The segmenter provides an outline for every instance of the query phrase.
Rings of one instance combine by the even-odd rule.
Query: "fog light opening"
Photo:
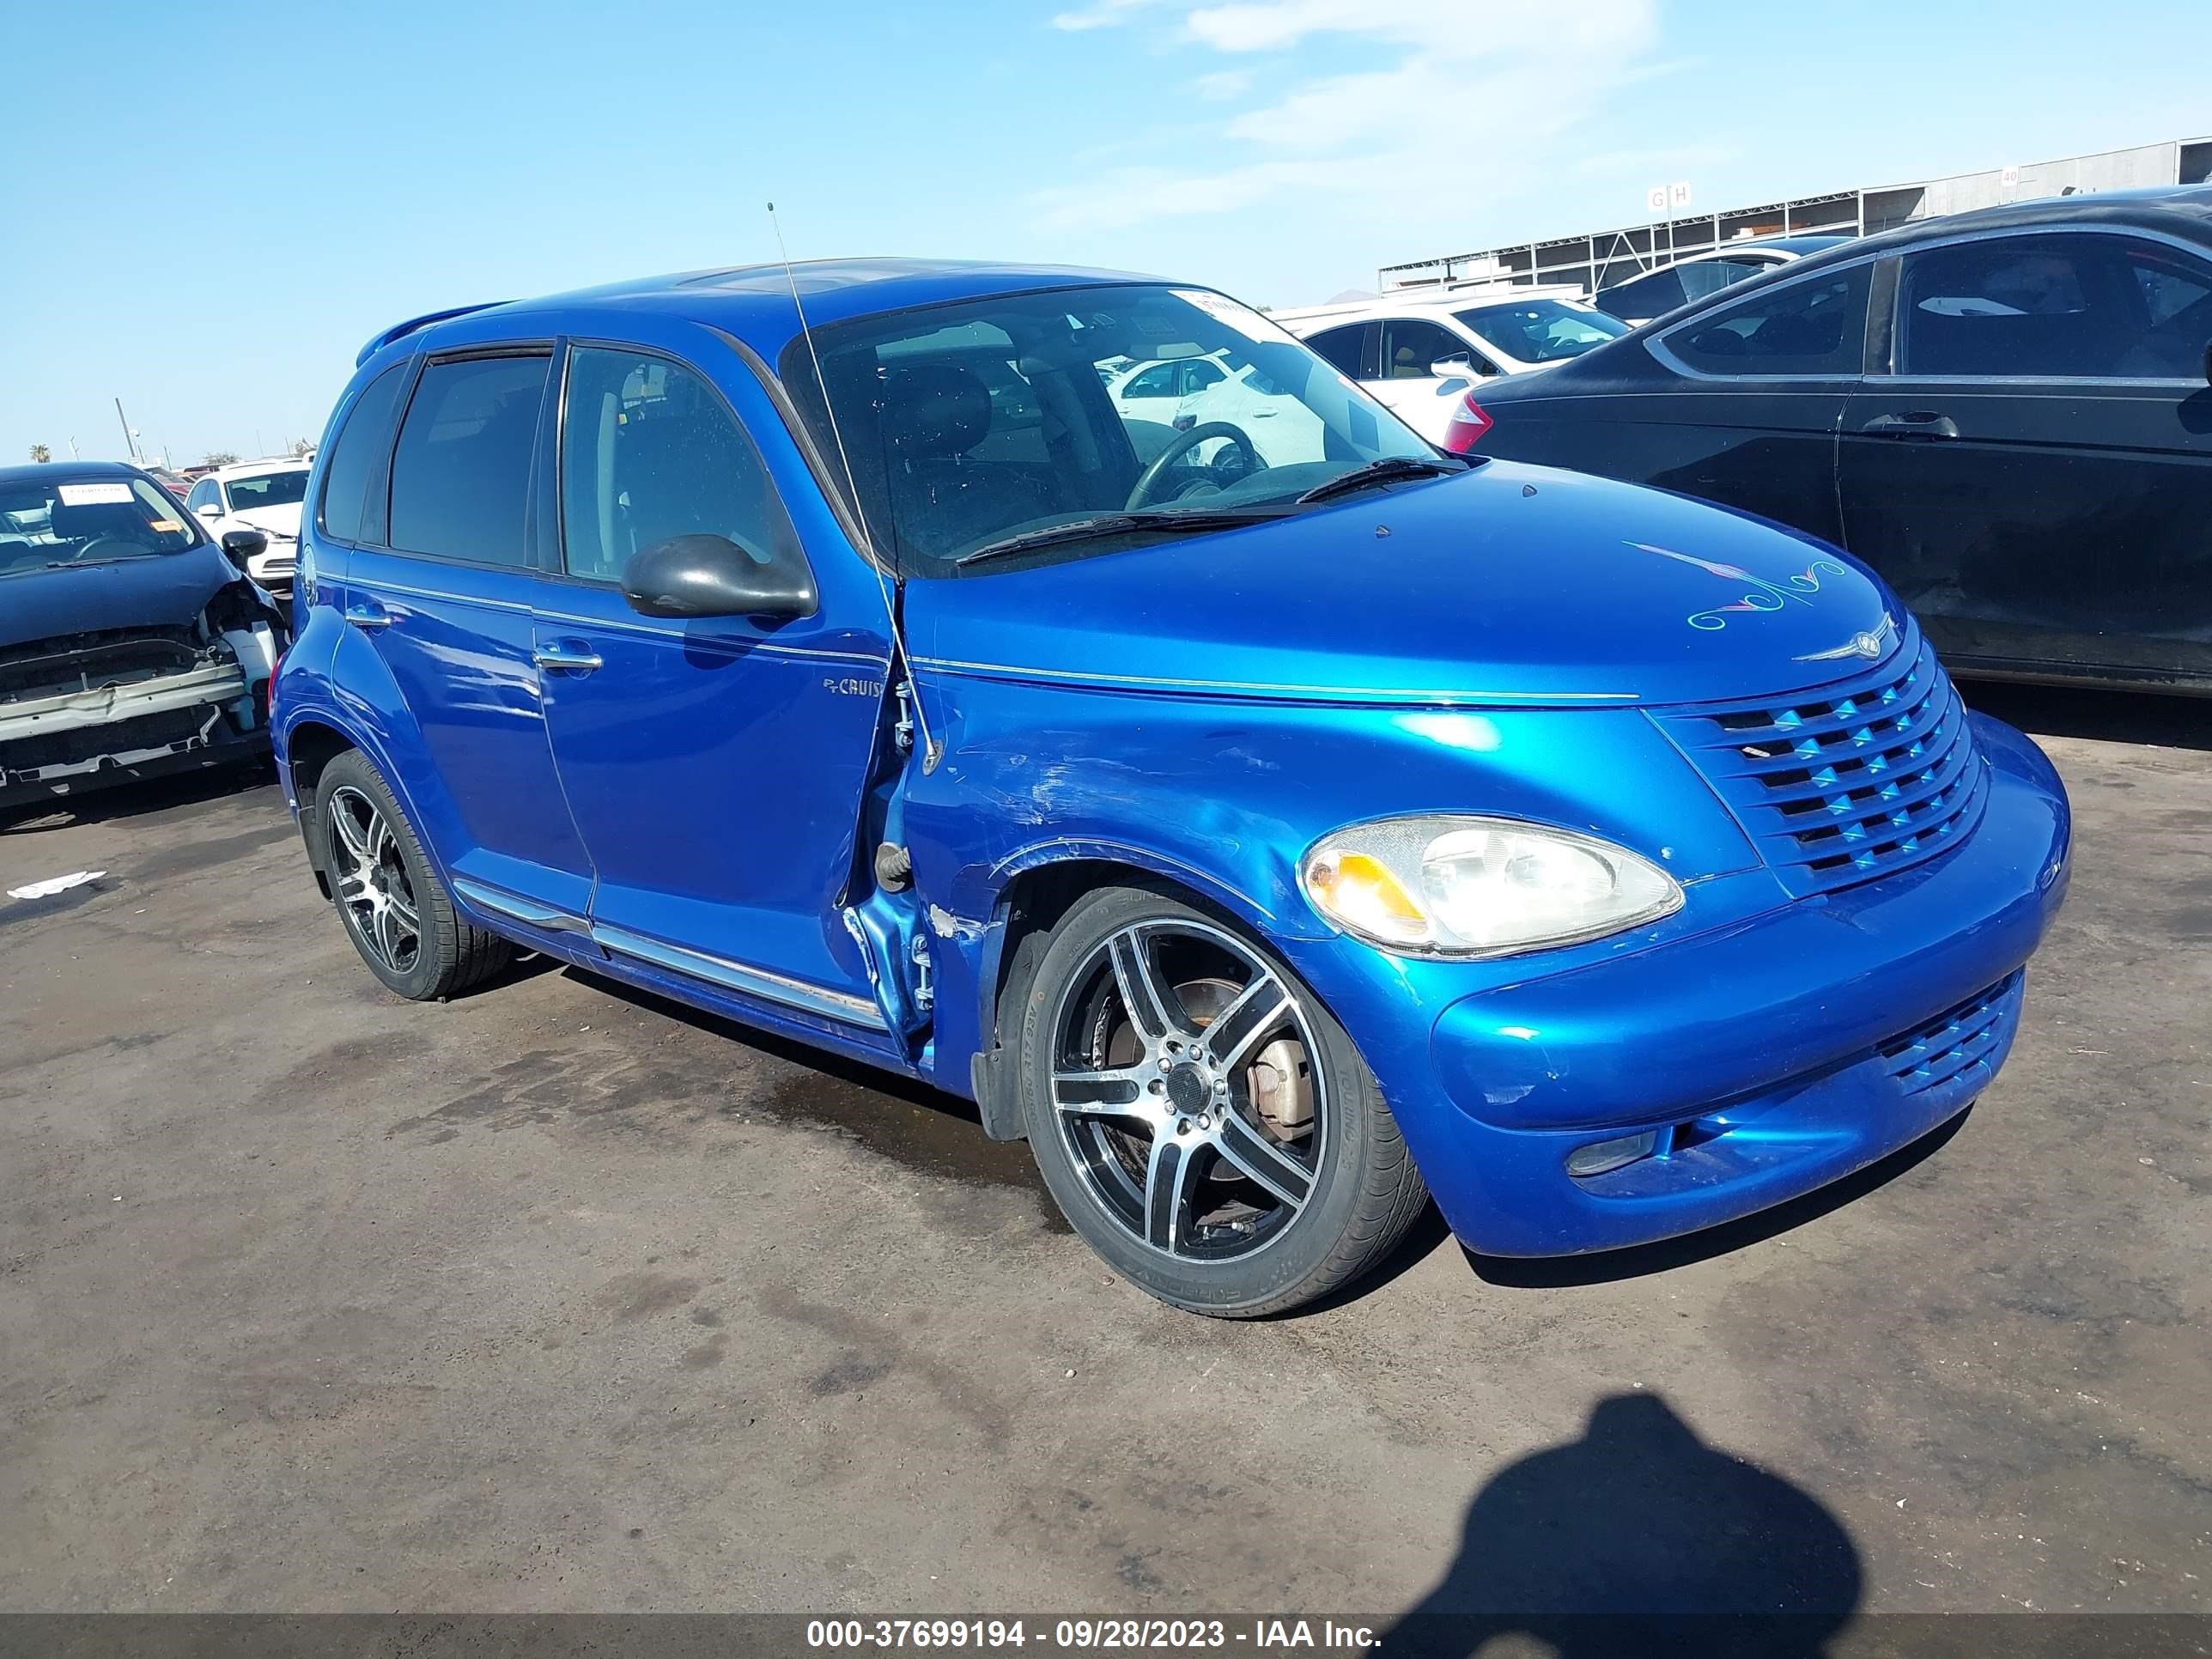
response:
[[[1654,1129],[1585,1145],[1567,1154],[1565,1169],[1571,1176],[1582,1180],[1609,1173],[1650,1156],[1656,1150],[1661,1132]]]

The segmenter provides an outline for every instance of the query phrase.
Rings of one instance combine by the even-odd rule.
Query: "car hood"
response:
[[[182,625],[192,623],[220,589],[241,579],[237,570],[215,544],[204,544],[180,552],[0,576],[0,648],[95,630]]]
[[[288,539],[297,539],[301,514],[301,503],[288,503],[254,508],[240,509],[220,521],[225,529],[248,526]]]
[[[1764,697],[1838,679],[1895,644],[1888,595],[1868,573],[1826,544],[1769,522],[1657,490],[1494,460],[1459,477],[1361,495],[1285,520],[1030,568],[910,585],[906,602],[910,647],[925,670],[1191,695],[1438,705],[1670,703]]]

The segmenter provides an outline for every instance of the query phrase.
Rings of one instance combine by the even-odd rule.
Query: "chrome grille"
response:
[[[1988,767],[1973,744],[1963,703],[1915,624],[1886,662],[1856,676],[1777,702],[1683,711],[1657,718],[1724,800],[1785,884],[1799,895],[1831,890],[1909,867],[1965,839],[1980,818],[1989,790]]]

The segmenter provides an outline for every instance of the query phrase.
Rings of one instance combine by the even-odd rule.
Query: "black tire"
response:
[[[392,793],[370,761],[356,750],[331,759],[317,781],[315,833],[321,838],[318,849],[344,931],[370,971],[391,991],[411,1000],[436,1000],[471,989],[505,969],[515,951],[510,941],[464,922]],[[351,873],[361,866],[362,847],[344,833],[346,823],[376,852],[374,875],[365,881]],[[412,905],[414,949],[395,948],[405,925],[386,920],[405,914],[402,905]],[[389,831],[388,840],[370,825],[378,821]],[[373,809],[377,820],[365,819],[363,807]]]
[[[1038,948],[1018,958],[1004,1010],[1027,1133],[1043,1178],[1069,1223],[1120,1274],[1169,1304],[1215,1317],[1253,1318],[1286,1311],[1327,1296],[1380,1265],[1427,1205],[1427,1193],[1372,1075],[1344,1030],[1272,950],[1228,922],[1164,891],[1125,886],[1096,891],[1073,908]],[[1190,1074],[1176,1079],[1166,1054],[1177,1018],[1189,1018],[1203,1047],[1212,1028],[1220,1047],[1307,1060],[1311,1146],[1286,1161],[1308,1174],[1303,1199],[1293,1206],[1294,1176],[1273,1194],[1245,1178],[1255,1141],[1283,1150],[1285,1130],[1266,1135],[1253,1085],[1236,1082],[1240,1066],[1190,1051]],[[1250,978],[1225,992],[1211,1025],[1188,1008],[1188,993],[1211,978],[1175,985],[1172,968],[1159,975],[1177,1000],[1155,1058],[1128,1061],[1130,1047],[1155,1053],[1123,996],[1122,964],[1133,939],[1188,962],[1218,943],[1226,965],[1231,943],[1251,960]],[[1109,1030],[1121,1060],[1095,1073],[1069,1035]],[[1285,992],[1290,1012],[1272,1025],[1263,1015],[1239,1020],[1237,998],[1258,986],[1255,1006]],[[1228,1194],[1209,1214],[1230,1222],[1200,1218],[1200,1198],[1156,1205],[1156,1189]],[[1190,1165],[1182,1189],[1157,1179],[1166,1145]],[[1060,1104],[1110,1086],[1114,1103],[1134,1099],[1130,1120],[1117,1116],[1115,1105]],[[1181,1099],[1201,1097],[1211,1078],[1209,1117],[1182,1116]],[[1251,1218],[1237,1193],[1277,1206]],[[1124,1071],[1150,1093],[1132,1097]],[[1297,1046],[1258,1045],[1270,1033]],[[1166,1118],[1138,1126],[1138,1109]],[[1212,1118],[1212,1141],[1194,1129]],[[1100,986],[1102,952],[1111,983]],[[1262,969],[1280,986],[1260,987]],[[1171,1073],[1156,1084],[1152,1066]]]

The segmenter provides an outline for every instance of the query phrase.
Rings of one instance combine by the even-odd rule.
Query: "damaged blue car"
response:
[[[1267,318],[1206,289],[1088,270],[851,260],[711,271],[413,319],[369,342],[320,449],[301,533],[299,634],[275,685],[276,755],[313,870],[369,971],[403,997],[447,997],[530,951],[968,1096],[990,1136],[1025,1139],[1071,1224],[1122,1275],[1176,1306],[1237,1317],[1291,1309],[1349,1284],[1385,1256],[1431,1197],[1469,1247],[1521,1256],[1600,1251],[1708,1227],[1832,1182],[1952,1120],[1993,1082],[2020,1024],[2027,966],[2066,890],[2069,811],[2053,768],[2023,736],[1965,709],[1910,616],[1865,568],[1797,532],[1669,495],[1434,449]],[[1136,362],[1208,366],[1155,377],[1158,397],[1112,396],[1106,383]]]
[[[59,802],[96,788],[181,770],[254,760],[269,752],[265,697],[288,630],[277,602],[246,576],[244,562],[267,544],[260,531],[234,530],[218,544],[149,475],[121,463],[68,462],[0,468],[0,810]]]

